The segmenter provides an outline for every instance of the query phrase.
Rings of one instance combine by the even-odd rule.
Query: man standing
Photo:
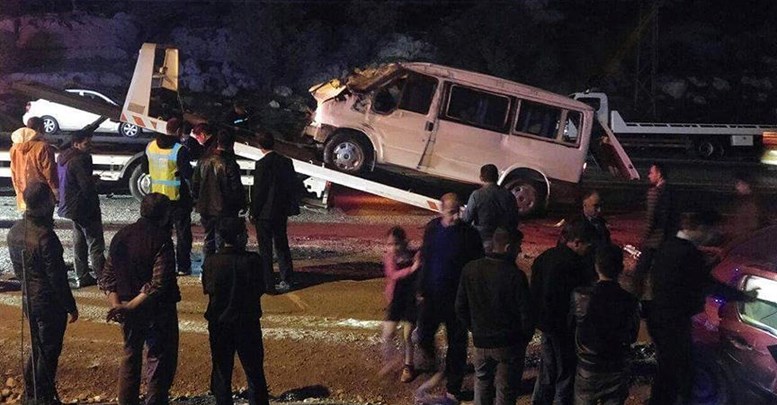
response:
[[[256,162],[254,173],[254,183],[250,209],[250,217],[255,224],[265,283],[268,291],[273,289],[280,294],[289,291],[293,282],[293,267],[287,233],[288,216],[299,214],[299,191],[300,183],[294,170],[292,160],[274,151],[274,137],[267,133],[261,133],[258,138],[258,144],[264,156]],[[281,282],[275,286],[273,268],[273,245],[278,259]]]
[[[727,224],[726,229],[727,236],[733,240],[739,239],[750,234],[755,231],[768,225],[768,216],[764,208],[762,200],[753,190],[754,180],[752,176],[746,173],[735,173],[735,187],[736,195],[733,208],[733,214]]]
[[[140,387],[143,350],[146,345],[146,405],[167,405],[170,388],[176,372],[179,334],[176,304],[182,298],[176,281],[173,245],[170,235],[169,217],[171,208],[170,200],[164,194],[152,193],[145,197],[141,203],[141,218],[134,223],[124,227],[113,237],[100,285],[107,294],[111,307],[106,320],[121,322],[124,341],[124,354],[119,371],[118,398],[119,404],[138,404]]]
[[[28,182],[23,195],[26,209],[23,219],[14,224],[8,234],[7,241],[15,276],[22,282],[25,314],[29,322],[32,341],[32,352],[25,365],[25,403],[46,404],[60,404],[56,390],[56,373],[69,313],[71,324],[78,319],[78,311],[67,281],[67,271],[63,258],[63,248],[53,229],[53,198],[49,186],[40,182]]]
[[[613,245],[606,245],[597,247],[596,256],[596,269],[599,279],[595,286],[580,287],[573,292],[574,313],[577,325],[575,342],[578,362],[574,388],[576,405],[623,404],[628,396],[629,390],[629,381],[628,364],[630,345],[636,341],[640,323],[637,299],[618,285],[618,276],[623,272],[623,253],[620,247]]]
[[[584,258],[585,265],[587,270],[587,276],[592,283],[598,278],[595,268],[596,251],[601,247],[607,246],[611,244],[611,236],[606,221],[602,215],[602,200],[598,191],[592,190],[585,193],[582,200],[582,216],[578,217],[594,236],[592,245],[588,252]]]
[[[566,225],[562,233],[562,243],[543,252],[532,264],[531,287],[534,308],[537,312],[538,329],[542,332],[541,345],[541,362],[531,402],[536,405],[543,404],[567,405],[572,403],[576,359],[574,341],[574,329],[568,322],[572,291],[588,282],[583,258],[591,245],[594,236],[586,225],[579,220]]]
[[[682,403],[687,403],[690,399],[693,377],[691,327],[691,317],[704,309],[704,291],[708,278],[703,253],[695,246],[706,236],[700,224],[700,220],[698,214],[683,214],[680,231],[661,245],[655,254],[649,276],[652,281],[652,298],[647,315],[647,324],[650,335],[656,346],[658,369],[651,391],[650,405]]]
[[[645,298],[650,299],[650,282],[647,276],[652,263],[655,252],[667,237],[671,236],[677,228],[676,220],[674,216],[672,195],[666,184],[668,177],[667,169],[661,163],[654,163],[649,167],[648,177],[650,185],[646,198],[646,210],[645,221],[638,247],[641,253],[635,269],[635,274],[638,296],[645,294]]]
[[[508,244],[513,243],[520,244],[520,240],[512,239],[507,231],[498,227],[492,234],[492,251],[484,258],[473,261],[466,265],[463,270],[456,301],[456,312],[460,320],[472,333],[474,346],[475,388],[475,405],[515,405],[522,377],[526,348],[534,333],[533,313],[527,277],[508,256]],[[520,247],[516,246],[513,250],[520,251]],[[494,399],[494,388],[497,395]]]
[[[92,268],[99,279],[105,262],[104,252],[105,246],[99,198],[96,189],[93,174],[93,164],[90,152],[91,147],[92,133],[84,131],[77,131],[72,134],[71,141],[71,147],[62,152],[57,158],[59,181],[61,189],[61,198],[59,202],[58,213],[60,217],[67,218],[73,220],[74,254],[74,265],[77,277],[74,287],[79,288],[96,284],[96,279],[89,273],[88,258],[91,258]]]
[[[10,149],[11,169],[11,174],[13,186],[16,193],[17,207],[18,211],[25,211],[23,195],[27,185],[37,181],[48,185],[52,192],[52,197],[55,202],[59,199],[58,189],[59,187],[54,150],[43,138],[43,120],[39,117],[31,117],[28,121],[26,127],[15,130],[11,137],[13,144]]]
[[[194,160],[200,161],[214,152],[217,146],[216,137],[213,136],[212,127],[206,123],[201,123],[194,126],[191,132],[193,136],[187,137],[184,145],[188,148],[189,152],[190,158]]]
[[[267,386],[263,367],[264,353],[260,320],[262,314],[260,297],[264,292],[263,277],[255,271],[261,265],[259,255],[245,250],[247,239],[247,232],[244,219],[235,217],[228,217],[221,220],[217,226],[225,245],[216,253],[206,258],[203,267],[202,285],[204,293],[210,297],[205,317],[208,321],[212,364],[211,389],[218,405],[232,405],[232,376],[236,351],[246,375],[248,386],[248,400],[251,405],[269,405]]]
[[[194,173],[192,185],[193,195],[196,201],[196,209],[200,214],[205,234],[203,251],[206,258],[215,252],[220,244],[220,235],[217,231],[219,220],[226,218],[237,218],[246,205],[244,188],[241,181],[240,169],[233,153],[234,136],[230,132],[222,131],[218,134],[217,147],[199,163]]]
[[[170,218],[176,234],[176,257],[177,271],[179,275],[191,275],[191,256],[192,239],[191,224],[192,200],[189,183],[193,173],[188,152],[179,141],[182,129],[180,120],[172,117],[167,123],[166,134],[157,134],[156,139],[148,144],[146,151],[148,170],[151,180],[151,192],[165,195],[171,202]]]
[[[480,172],[480,180],[484,183],[482,187],[471,194],[461,220],[472,225],[479,231],[486,252],[489,251],[493,233],[499,227],[508,231],[511,236],[516,236],[518,221],[518,210],[515,196],[509,191],[497,185],[498,175],[498,168],[492,164],[488,164],[481,167]]]
[[[471,261],[483,257],[483,245],[477,230],[460,220],[460,203],[455,193],[447,193],[441,197],[440,217],[431,220],[426,226],[421,249],[422,267],[420,271],[418,292],[421,302],[417,329],[419,345],[428,359],[435,356],[434,337],[440,325],[445,324],[448,347],[445,359],[445,372],[447,396],[450,400],[455,400],[460,394],[466,363],[467,331],[457,318],[455,310],[455,302],[463,267]]]

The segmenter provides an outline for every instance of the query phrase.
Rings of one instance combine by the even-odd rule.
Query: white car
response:
[[[97,120],[99,116],[92,113],[43,99],[27,102],[26,111],[22,119],[25,124],[30,117],[37,116],[44,120],[44,130],[46,134],[52,134],[61,130],[66,131],[72,131],[81,129]],[[105,120],[96,130],[96,132],[114,132],[126,137],[133,138],[138,137],[142,132],[141,128],[133,124],[117,122],[110,120]],[[116,106],[118,104],[107,96],[91,90],[77,89],[66,89],[67,92]]]

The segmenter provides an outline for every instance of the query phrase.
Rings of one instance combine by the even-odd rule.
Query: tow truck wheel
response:
[[[131,194],[136,200],[141,201],[146,195],[150,193],[151,185],[151,180],[149,175],[143,171],[143,168],[141,164],[137,164],[131,174],[129,181],[129,189]]]
[[[119,127],[119,134],[125,137],[132,138],[137,138],[143,131],[136,125],[128,123],[121,123]]]
[[[50,116],[45,116],[41,117],[43,121],[44,134],[53,134],[58,132],[60,128],[58,123],[56,119]]]
[[[331,140],[327,142],[324,148],[324,161],[328,164],[333,166],[338,170],[343,172],[355,174],[363,172],[367,168],[368,164],[372,159],[373,153],[371,148],[366,140],[360,135],[349,132],[343,132],[335,134]]]
[[[717,142],[713,140],[709,139],[702,139],[696,143],[695,149],[698,156],[704,159],[712,159],[718,156],[723,156],[724,150],[722,146]]]
[[[522,218],[539,214],[544,206],[545,194],[535,181],[522,178],[517,178],[506,183],[506,188],[513,193],[516,199],[519,214]]]

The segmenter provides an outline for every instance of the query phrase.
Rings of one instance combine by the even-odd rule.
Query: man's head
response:
[[[201,145],[205,143],[212,135],[212,129],[210,125],[206,123],[199,123],[192,128],[192,133],[194,137]]]
[[[224,130],[220,130],[217,136],[217,143],[218,149],[232,152],[235,140],[234,136],[231,132]]]
[[[445,193],[440,200],[440,212],[443,226],[455,225],[460,219],[460,214],[461,204],[458,196],[454,193]]]
[[[583,212],[586,218],[595,218],[601,216],[601,199],[599,194],[597,190],[592,190],[585,193],[583,197],[582,204]]]
[[[486,164],[480,168],[480,180],[484,183],[496,183],[498,180],[498,169],[495,165],[491,164]]]
[[[523,240],[523,234],[519,231],[512,237],[506,229],[500,227],[495,230],[491,240],[491,252],[497,254],[503,254],[507,252],[511,246],[516,247],[515,252],[521,252],[521,244]]]
[[[169,222],[169,215],[171,207],[171,203],[168,197],[160,193],[150,193],[144,197],[141,203],[141,208],[140,213],[142,218],[152,221],[164,226]]]
[[[34,130],[39,133],[43,133],[44,131],[44,122],[42,118],[41,117],[33,116],[35,117],[31,117],[27,120],[26,127]]]
[[[581,256],[585,255],[588,251],[595,237],[594,232],[582,221],[578,220],[567,223],[562,230],[561,239],[562,243],[563,243],[577,254]]]
[[[173,117],[168,120],[166,126],[166,135],[173,137],[180,138],[182,131],[183,127],[182,122],[179,118]]]
[[[271,133],[263,132],[259,134],[257,141],[261,150],[273,150],[275,141],[274,137]]]
[[[92,133],[88,131],[77,131],[72,133],[71,137],[71,141],[72,147],[81,151],[87,152],[91,150],[92,140]]]
[[[741,172],[737,172],[734,177],[735,183],[735,189],[738,195],[747,195],[752,194],[752,189],[754,182],[753,177],[749,173]]]
[[[656,162],[651,164],[649,169],[648,176],[649,182],[654,186],[659,184],[668,179],[668,173],[666,169],[663,164]]]
[[[233,104],[233,109],[235,113],[242,115],[246,114],[246,108],[245,103],[239,100],[235,100]]]
[[[596,251],[595,266],[600,279],[607,280],[617,280],[619,275],[622,273],[624,267],[623,262],[623,251],[618,245],[609,244],[609,245],[598,247]]]
[[[248,239],[246,226],[245,224],[245,220],[239,217],[225,217],[219,221],[217,230],[221,238],[224,242],[227,245],[239,248],[245,248]]]
[[[34,181],[34,182],[27,184],[22,196],[26,206],[26,214],[36,217],[52,218],[54,210],[54,197],[52,192],[47,184],[39,181]]]

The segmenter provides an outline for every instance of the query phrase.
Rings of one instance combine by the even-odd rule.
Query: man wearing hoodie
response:
[[[57,167],[61,189],[61,196],[58,209],[58,216],[73,220],[74,256],[74,263],[77,279],[73,286],[79,288],[96,284],[96,279],[90,273],[87,259],[91,259],[92,269],[99,279],[105,260],[104,254],[105,246],[100,206],[93,175],[93,164],[90,152],[91,147],[92,133],[85,131],[77,131],[72,134],[71,147],[60,153],[57,159]]]
[[[171,201],[170,219],[176,234],[176,245],[175,243],[177,271],[179,275],[191,275],[191,251],[192,245],[191,216],[193,203],[189,184],[193,173],[188,150],[180,142],[182,131],[182,122],[177,118],[171,118],[167,123],[166,134],[157,134],[156,139],[150,142],[146,148],[147,167],[151,180],[151,192],[163,194]]]
[[[23,197],[24,191],[29,183],[40,182],[48,185],[55,200],[59,200],[58,187],[58,178],[53,148],[43,139],[43,120],[39,117],[31,117],[27,122],[27,126],[12,132],[12,140],[13,144],[10,149],[11,169],[11,176],[14,189],[16,194],[17,208],[21,212],[25,211],[26,207]]]

